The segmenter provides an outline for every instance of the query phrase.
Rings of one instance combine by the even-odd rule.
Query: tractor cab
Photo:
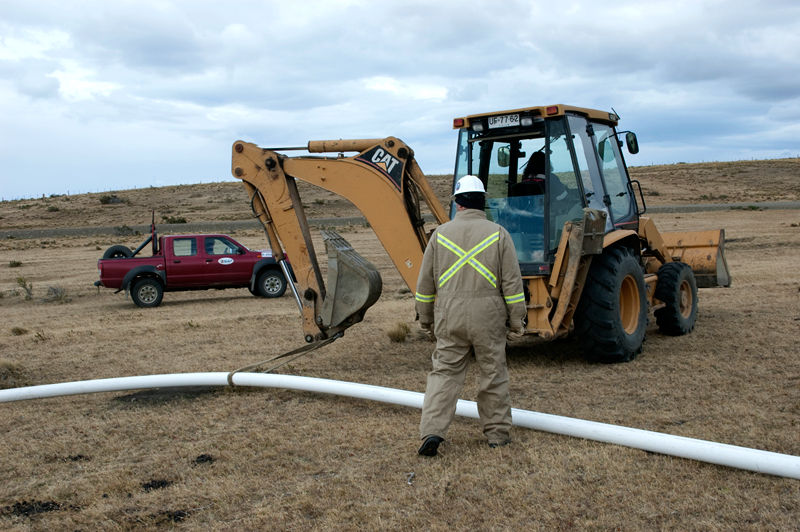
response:
[[[486,209],[487,217],[505,227],[513,238],[523,276],[549,274],[556,254],[564,223],[568,221],[581,221],[585,207],[607,212],[605,233],[617,229],[638,229],[640,210],[635,200],[632,186],[620,148],[622,144],[615,129],[618,119],[617,114],[570,106],[556,105],[468,116],[454,120],[454,128],[459,129],[458,149],[454,182],[464,175],[476,175],[484,183],[487,193]],[[628,132],[626,136],[629,152],[638,153],[638,147],[635,134]],[[455,208],[454,202],[451,206],[451,217]]]

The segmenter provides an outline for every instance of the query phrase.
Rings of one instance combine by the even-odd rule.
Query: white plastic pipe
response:
[[[512,408],[513,425],[521,427],[626,446],[652,452],[685,458],[772,475],[800,479],[800,457],[632,428]],[[142,389],[193,386],[228,386],[228,373],[224,372],[196,373],[142,376],[101,379],[0,390],[0,402],[6,402],[89,393],[123,391]],[[376,401],[421,409],[425,394],[364,384],[290,375],[253,373],[234,373],[233,384],[240,386],[293,389]],[[476,402],[459,400],[456,415],[478,419]]]

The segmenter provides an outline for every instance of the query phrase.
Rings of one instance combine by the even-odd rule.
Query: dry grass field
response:
[[[437,459],[416,456],[418,410],[332,396],[278,389],[190,389],[95,394],[0,404],[0,530],[121,530],[164,527],[195,529],[411,529],[442,530],[603,529],[796,530],[800,521],[800,482],[516,427],[510,447],[488,449],[474,420],[456,419]],[[161,308],[137,309],[124,295],[95,288],[97,258],[112,244],[138,245],[144,237],[92,236],[5,238],[3,231],[30,228],[139,225],[149,223],[151,208],[161,217],[182,217],[191,222],[246,219],[250,208],[240,183],[218,183],[0,202],[0,388],[119,376],[232,370],[302,345],[297,307],[288,295],[275,301],[252,297],[247,290],[166,293]],[[661,230],[725,227],[732,287],[700,290],[700,314],[695,332],[680,338],[662,336],[651,322],[643,354],[630,363],[617,365],[587,364],[571,339],[548,343],[528,339],[507,348],[514,407],[791,454],[800,456],[800,269],[800,211],[754,207],[652,216]],[[412,298],[369,228],[354,225],[339,231],[382,272],[385,291],[366,319],[329,346],[282,368],[281,372],[423,391],[432,345],[417,332]],[[634,167],[650,206],[800,200],[800,159]],[[301,189],[311,218],[357,215],[347,203],[322,191]],[[232,236],[254,249],[265,246],[263,233],[244,229]],[[404,342],[393,342],[388,334],[403,323],[412,329]],[[471,368],[462,398],[475,399],[475,368]],[[434,179],[440,196],[447,196],[448,177]],[[101,196],[119,197],[120,203],[100,203]]]

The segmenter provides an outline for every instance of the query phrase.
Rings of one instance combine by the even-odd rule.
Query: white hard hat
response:
[[[473,192],[485,193],[485,189],[483,184],[479,178],[473,175],[465,175],[457,181],[455,186],[454,195]]]

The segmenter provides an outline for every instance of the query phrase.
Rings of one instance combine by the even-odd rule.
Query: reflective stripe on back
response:
[[[439,277],[439,287],[441,287],[457,273],[464,265],[468,264],[489,282],[494,287],[496,287],[497,277],[488,268],[475,258],[475,256],[486,249],[493,244],[499,241],[499,231],[490,235],[468,251],[464,251],[461,247],[440,233],[437,233],[437,242],[460,258]]]

